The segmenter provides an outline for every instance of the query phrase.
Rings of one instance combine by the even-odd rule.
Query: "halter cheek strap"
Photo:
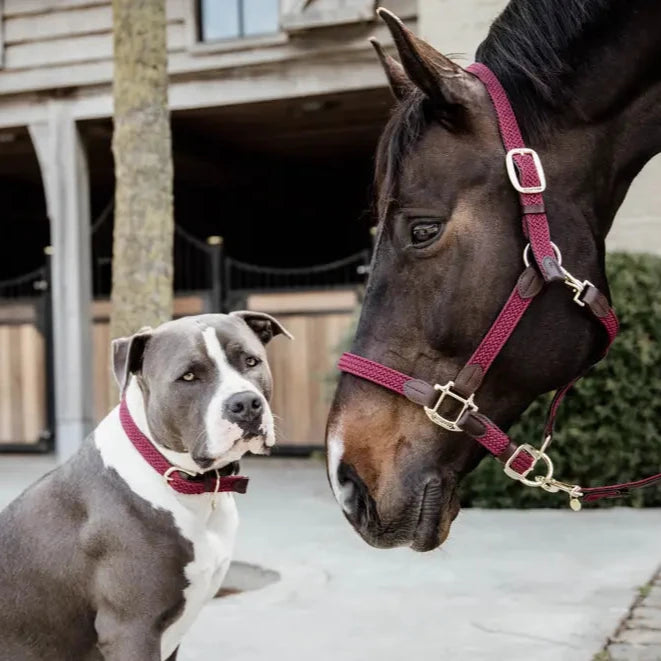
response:
[[[538,154],[525,146],[516,118],[506,93],[496,76],[484,64],[476,63],[468,68],[486,87],[494,106],[502,139],[507,152],[505,165],[511,184],[519,194],[524,234],[529,242],[524,252],[524,270],[498,316],[467,363],[455,378],[444,385],[432,385],[355,354],[343,353],[338,365],[340,370],[387,388],[422,406],[431,421],[449,431],[467,433],[504,464],[505,474],[527,486],[538,487],[550,492],[568,493],[572,509],[580,509],[582,499],[587,502],[626,495],[630,490],[661,482],[661,473],[640,481],[601,487],[586,488],[561,482],[554,477],[553,463],[546,451],[552,439],[554,423],[560,404],[579,377],[557,391],[550,406],[544,431],[544,441],[539,449],[527,444],[517,445],[494,423],[479,411],[474,397],[494,360],[498,356],[533,300],[549,283],[560,282],[569,288],[576,304],[588,312],[604,329],[607,340],[604,357],[618,332],[618,320],[606,297],[590,281],[577,279],[563,267],[561,252],[551,241],[549,225],[542,194],[546,188],[545,174]],[[537,464],[545,468],[540,474],[530,476]],[[529,262],[531,252],[534,266]]]

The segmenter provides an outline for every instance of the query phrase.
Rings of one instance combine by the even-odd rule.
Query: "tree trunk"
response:
[[[173,172],[167,90],[167,56],[165,0],[112,0],[114,32],[114,130],[112,142],[116,179],[112,274],[112,290],[111,337],[115,338],[133,333],[143,326],[154,326],[171,318],[173,302]]]

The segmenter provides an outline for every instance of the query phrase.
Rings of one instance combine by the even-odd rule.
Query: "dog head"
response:
[[[273,418],[269,404],[272,388],[272,379],[266,356],[265,345],[277,334],[292,337],[277,320],[264,313],[242,311],[229,314],[212,314],[189,317],[167,322],[154,329],[143,329],[132,336],[114,340],[112,344],[112,360],[115,377],[124,396],[130,389],[137,392],[149,432],[157,443],[171,451],[190,454],[198,470],[204,471],[221,467],[239,459],[247,451],[260,454],[266,453],[275,442]]]

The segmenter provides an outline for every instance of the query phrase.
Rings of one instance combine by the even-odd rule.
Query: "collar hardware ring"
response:
[[[166,483],[170,482],[172,478],[172,473],[177,472],[183,473],[191,477],[195,477],[199,474],[177,466],[172,466],[167,469],[163,475],[163,477]]]
[[[432,422],[452,432],[459,432],[463,431],[459,424],[460,421],[466,412],[470,411],[474,413],[478,411],[478,407],[474,402],[474,395],[472,394],[467,398],[453,391],[454,382],[450,380],[447,384],[443,385],[436,384],[433,388],[441,394],[433,408],[424,407],[425,413]],[[439,409],[443,403],[448,399],[452,400],[460,405],[459,413],[452,418],[448,418],[439,413]]]

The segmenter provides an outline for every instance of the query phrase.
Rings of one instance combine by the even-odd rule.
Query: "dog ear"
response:
[[[138,372],[142,366],[142,361],[146,345],[152,334],[152,328],[145,327],[131,336],[116,339],[112,341],[112,362],[113,372],[120,391],[120,396],[123,395],[129,381],[131,374]]]
[[[280,334],[285,335],[288,339],[293,339],[292,334],[276,319],[269,314],[252,311],[235,311],[230,313],[231,316],[240,317],[253,331],[258,337],[263,344],[267,344],[272,338]]]

